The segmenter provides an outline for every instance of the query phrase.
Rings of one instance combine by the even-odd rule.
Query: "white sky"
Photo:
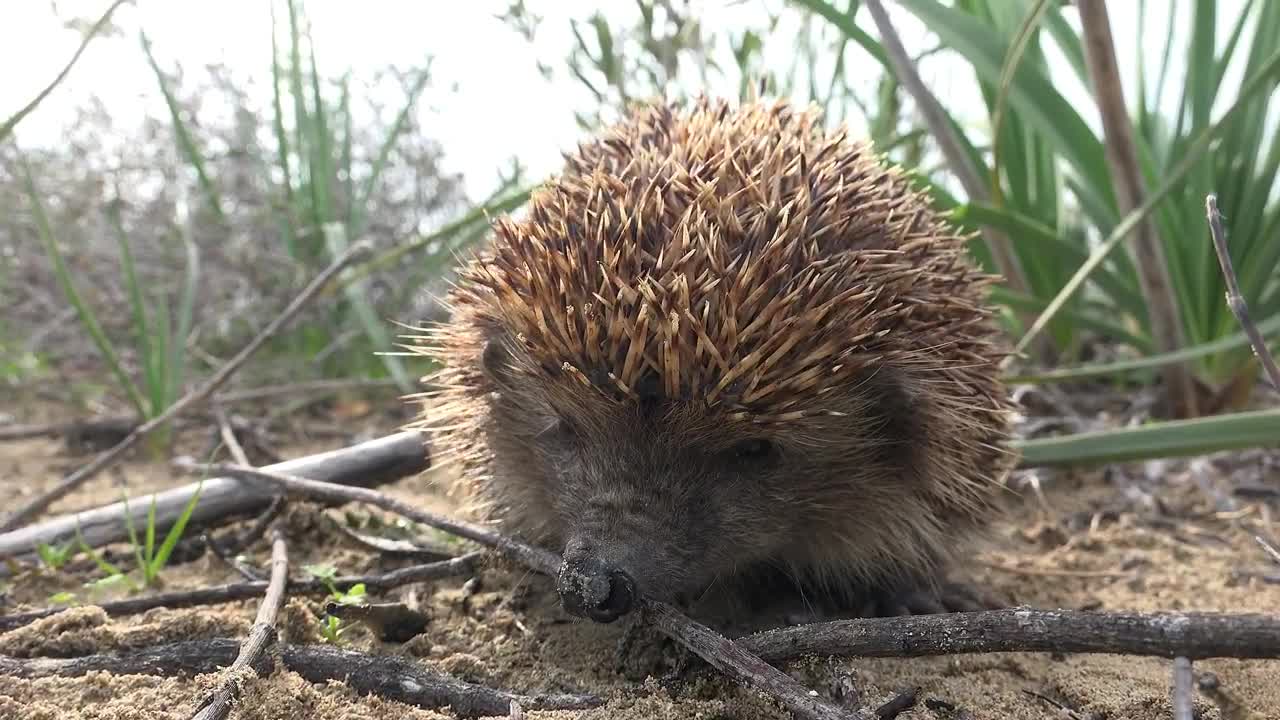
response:
[[[635,9],[632,2],[592,3],[581,0],[527,0],[530,9],[546,19],[539,29],[539,53],[494,16],[506,10],[507,0],[473,0],[465,2],[375,0],[362,3],[314,0],[305,3],[323,73],[337,75],[350,67],[356,77],[393,62],[403,67],[434,55],[432,84],[420,105],[424,127],[444,145],[446,166],[463,172],[473,198],[490,191],[498,170],[517,154],[535,177],[555,169],[562,151],[581,139],[572,111],[589,107],[585,91],[563,73],[550,84],[535,71],[535,55],[555,65],[572,44],[568,17],[586,18],[597,6],[611,14],[629,18]],[[143,107],[162,116],[166,109],[137,41],[137,28],[146,28],[161,66],[171,71],[177,61],[192,72],[207,63],[222,62],[265,80],[269,79],[270,21],[268,0],[142,0],[118,10],[115,19],[125,30],[125,36],[95,41],[65,84],[17,129],[23,145],[56,143],[69,109],[95,92],[122,126],[138,121]],[[28,101],[57,74],[79,44],[79,34],[61,27],[47,0],[8,0],[0,17],[0,118],[5,118]],[[1108,4],[1130,102],[1133,97],[1133,38],[1142,37],[1153,66],[1163,43],[1165,1],[1152,1],[1148,31],[1136,32],[1137,1]],[[920,67],[927,84],[949,109],[974,107],[974,80],[963,64],[939,58]],[[735,27],[764,16],[760,0],[705,0],[702,21],[711,28]],[[108,0],[56,0],[62,17],[96,18],[109,4]],[[909,49],[923,47],[920,26],[890,3],[890,10]],[[878,65],[858,52],[852,55],[871,83],[881,73]],[[1083,88],[1072,85],[1058,88],[1079,107],[1091,108]],[[1243,1],[1219,2],[1220,26],[1228,25]],[[1176,56],[1170,80],[1175,89],[1184,70]],[[257,84],[265,106],[269,84]],[[875,35],[865,10],[858,18]],[[776,44],[765,49],[785,55],[789,50]],[[1090,112],[1085,119],[1096,126],[1096,117]]]

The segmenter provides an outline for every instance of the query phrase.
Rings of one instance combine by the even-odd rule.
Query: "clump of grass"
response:
[[[75,546],[71,543],[67,543],[60,546],[56,546],[46,543],[40,543],[37,547],[37,554],[43,564],[49,569],[55,571],[59,570],[71,557],[71,552]]]
[[[132,593],[155,585],[160,580],[160,576],[182,536],[197,505],[204,484],[202,479],[191,498],[184,507],[183,511],[169,529],[160,544],[156,545],[157,532],[154,495],[148,513],[142,541],[138,536],[128,508],[128,496],[124,497],[126,525],[137,564],[132,572],[126,572],[88,545],[77,527],[77,539],[80,550],[89,556],[103,573],[104,577],[85,583],[92,593],[123,585]],[[137,573],[138,581],[130,576]]]
[[[147,296],[137,275],[128,238],[114,212],[108,212],[108,218],[117,236],[120,249],[121,271],[129,295],[135,338],[135,352],[142,366],[143,391],[125,369],[121,353],[104,331],[97,314],[79,292],[51,226],[34,179],[24,160],[21,164],[27,193],[39,237],[52,263],[57,282],[84,328],[98,349],[121,390],[140,417],[149,420],[160,415],[180,397],[185,373],[186,339],[191,330],[199,281],[198,252],[193,242],[184,237],[187,260],[176,318],[170,315],[170,298]],[[153,453],[158,454],[168,447],[172,436],[172,425],[165,425],[146,439]],[[155,310],[148,314],[148,304]]]

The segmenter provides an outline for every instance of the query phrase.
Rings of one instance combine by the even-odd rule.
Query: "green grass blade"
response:
[[[174,524],[167,533],[162,544],[156,554],[151,560],[151,567],[153,578],[165,566],[174,548],[182,536],[202,493],[204,479],[202,476],[195,491]]]
[[[122,500],[124,507],[124,515],[127,533],[134,551],[135,560],[139,569],[143,572],[145,576],[148,565],[149,553],[144,553],[144,546],[139,540],[129,507],[129,500],[127,492],[123,494]]]
[[[1049,322],[1107,256],[1181,181],[1200,160],[1210,143],[1221,130],[1252,97],[1266,87],[1270,74],[1280,67],[1280,51],[1276,51],[1263,66],[1263,70],[1243,87],[1238,97],[1217,122],[1201,131],[1186,150],[1181,161],[1172,171],[1167,173],[1161,186],[1149,195],[1142,205],[1131,212],[1118,224],[1107,239],[1091,253],[1089,259],[1081,266],[1019,341],[1015,349],[1020,354]]]
[[[425,68],[420,71],[411,88],[403,106],[397,115],[373,162],[369,176],[363,184],[358,197],[353,199],[353,218],[348,227],[348,238],[358,238],[363,231],[369,201],[385,168],[395,144],[399,139],[414,108],[429,79],[429,70]]]
[[[792,0],[792,4],[802,7],[822,17],[859,45],[883,66],[886,70],[890,69],[889,60],[881,44],[870,35],[855,24],[853,12],[847,14],[824,0]]]
[[[1037,383],[1066,382],[1106,376],[1116,376],[1129,372],[1153,370],[1169,365],[1189,362],[1225,352],[1242,350],[1249,351],[1250,345],[1248,336],[1242,331],[1217,340],[1174,351],[1131,360],[1091,364],[1076,367],[1062,368],[1034,374],[1007,376],[1006,383]],[[1280,335],[1280,315],[1269,317],[1258,325],[1259,333],[1273,341]]]
[[[310,65],[310,73],[312,96],[312,121],[310,128],[313,133],[310,146],[312,159],[311,163],[310,182],[313,205],[313,222],[317,228],[336,219],[332,204],[332,194],[329,186],[332,176],[331,165],[334,155],[334,149],[331,135],[328,128],[327,108],[321,89],[321,81],[316,59],[314,46],[308,31],[306,35]]]
[[[226,225],[226,218],[222,208],[221,197],[208,174],[204,158],[197,145],[195,140],[182,116],[177,99],[169,85],[169,80],[157,62],[151,50],[151,43],[144,30],[139,32],[139,36],[146,58],[156,77],[170,114],[180,149],[197,174],[198,182],[217,221],[222,225]]]
[[[1002,63],[997,85],[997,96],[992,116],[992,138],[999,138],[1006,114],[1009,95],[1014,76],[1050,4],[1049,0],[1036,0],[1036,4],[1023,20]],[[998,180],[1000,168],[1000,143],[996,141],[993,145],[993,155],[991,171],[993,197],[997,199],[997,205],[1002,204],[999,200],[1002,194]]]
[[[1059,437],[1025,440],[1014,444],[1021,453],[1020,467],[1085,466],[1160,458],[1192,456],[1222,451],[1280,445],[1280,408],[1179,421],[1159,422],[1131,428],[1114,428]]]
[[[1009,88],[1009,103],[1027,123],[1051,143],[1057,153],[1086,180],[1085,192],[1096,194],[1100,199],[1094,206],[1110,209],[1114,218],[1113,187],[1102,143],[1067,100],[1058,93],[1053,84],[1038,67],[1024,63],[1017,68]],[[983,82],[997,86],[1008,45],[1005,39],[975,16],[931,0],[900,0],[900,4],[966,59]]]
[[[156,529],[155,525],[156,521],[156,496],[153,492],[147,518],[145,555],[149,561],[154,558],[155,548]]]
[[[0,143],[4,142],[22,120],[37,108],[68,76],[90,43],[109,22],[114,12],[129,0],[115,0],[90,28],[83,38],[80,45],[69,61],[52,81],[38,93],[36,97],[0,124]]]
[[[1068,308],[1060,312],[1061,316],[1070,322],[1074,327],[1095,332],[1106,338],[1121,342],[1143,352],[1149,352],[1152,348],[1152,341],[1150,337],[1138,334],[1126,327],[1108,318],[1099,316],[1103,314]],[[1022,294],[1000,286],[990,288],[990,296],[993,301],[1016,311],[1027,312],[1042,312],[1048,304],[1044,299]]]
[[[1085,248],[1068,241],[1034,218],[1009,208],[997,208],[976,203],[968,203],[957,208],[953,216],[956,222],[966,225],[986,225],[1000,229],[1017,239],[1017,243],[1031,245],[1033,250],[1038,250],[1035,245],[1050,246],[1060,254],[1068,256],[1073,263],[1082,263],[1089,257]],[[1145,312],[1145,302],[1132,279],[1123,279],[1109,268],[1103,267],[1091,278],[1107,293],[1109,298],[1136,317],[1142,317]]]
[[[296,232],[293,219],[297,209],[290,159],[289,142],[284,123],[284,115],[281,94],[282,73],[279,58],[278,39],[278,23],[275,10],[276,2],[272,0],[269,3],[271,19],[272,51],[271,73],[272,81],[272,115],[273,131],[276,141],[277,160],[280,166],[284,196],[284,212],[280,212],[284,242],[290,257],[296,261],[301,259],[298,253]]]
[[[168,376],[167,405],[173,403],[180,397],[185,376],[186,362],[186,343],[194,323],[195,304],[198,293],[201,274],[198,247],[188,233],[184,233],[183,238],[186,260],[185,276],[179,303],[176,330],[171,342],[170,371]]]
[[[69,270],[53,236],[51,227],[29,168],[24,158],[20,156],[19,163],[22,169],[25,189],[28,195],[40,239],[53,263],[55,276],[62,290],[101,353],[108,366],[140,417],[147,417],[147,404],[137,386],[124,370],[118,355],[102,329],[95,314],[83,300],[76,289]]]
[[[161,380],[152,345],[152,329],[148,321],[141,287],[136,275],[135,265],[127,235],[123,228],[117,208],[110,208],[107,213],[109,222],[118,239],[125,282],[137,335],[138,350],[143,367],[144,381],[151,401],[150,413],[144,417],[152,417],[163,409],[158,406],[159,399],[155,394],[155,389],[161,386]]]
[[[341,287],[344,294],[350,303],[366,335],[376,348],[385,349],[378,357],[403,393],[412,393],[416,387],[399,356],[384,354],[393,347],[392,339],[368,299],[363,282],[357,280],[353,282],[344,282]],[[329,253],[335,258],[346,250],[348,244],[344,227],[337,223],[331,223],[321,228],[326,238]]]

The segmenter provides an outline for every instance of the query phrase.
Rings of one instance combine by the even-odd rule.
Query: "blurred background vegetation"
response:
[[[1044,0],[897,0],[884,3],[917,71],[937,101],[982,192],[964,186],[891,54],[869,8],[858,0],[637,0],[601,6],[545,0],[485,3],[456,24],[447,9],[408,11],[409,3],[375,3],[367,14],[390,26],[428,17],[417,62],[372,69],[328,62],[329,52],[352,50],[342,36],[343,13],[311,7],[328,25],[322,33],[302,0],[272,0],[232,39],[239,62],[186,67],[182,50],[148,22],[150,3],[88,2],[47,8],[83,46],[82,67],[110,45],[115,75],[146,79],[148,100],[138,122],[123,122],[94,89],[60,98],[61,63],[0,112],[0,394],[49,385],[91,407],[155,416],[273,318],[303,285],[357,237],[373,241],[377,257],[351,271],[240,374],[242,387],[327,378],[378,380],[407,393],[425,368],[394,354],[400,326],[442,316],[433,294],[442,290],[459,253],[484,241],[488,216],[517,210],[573,139],[617,118],[631,102],[712,94],[746,98],[756,89],[821,107],[830,126],[845,124],[912,171],[937,204],[975,235],[972,250],[981,263],[1010,275],[995,294],[1015,341],[1051,307],[1041,342],[1008,372],[1018,382],[1162,390],[1171,366],[1191,374],[1200,415],[1247,409],[1259,368],[1227,304],[1205,217],[1205,195],[1217,192],[1242,289],[1253,316],[1273,346],[1280,334],[1280,141],[1274,95],[1280,76],[1280,0],[1188,0],[1110,4],[1111,27],[1146,203],[1132,214],[1120,199],[1092,81],[1080,12],[1072,3]],[[1151,330],[1162,300],[1145,291],[1129,230],[1144,223],[1158,240],[1182,344],[1172,349]],[[1013,264],[1001,268],[989,242],[1007,236]],[[449,57],[433,53],[432,38],[461,36]],[[57,101],[75,111],[61,123],[42,106]],[[27,140],[56,125],[53,139]],[[452,145],[436,132],[453,127]]]

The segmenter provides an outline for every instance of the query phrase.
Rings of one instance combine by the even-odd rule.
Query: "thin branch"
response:
[[[236,437],[226,413],[219,403],[214,403],[213,412],[219,428],[220,437],[236,462],[242,465],[254,465],[248,458],[243,448]]]
[[[237,601],[262,596],[267,590],[269,584],[266,580],[227,584],[194,590],[173,592],[96,604],[110,616],[124,616],[138,614],[158,607],[179,608]],[[382,574],[343,576],[332,579],[333,585],[342,591],[363,583],[370,591],[384,591],[408,584],[465,575],[473,572],[482,556],[482,552],[473,552],[449,560],[410,566]],[[58,614],[69,608],[59,607],[30,612],[0,616],[0,633]],[[320,579],[288,581],[287,590],[292,595],[323,595],[330,592],[329,585]]]
[[[1173,668],[1173,720],[1193,720],[1193,704],[1191,692],[1193,677],[1191,660],[1181,656],[1174,659]]]
[[[1263,367],[1273,389],[1280,392],[1280,369],[1271,353],[1265,340],[1250,316],[1246,302],[1240,290],[1227,245],[1224,231],[1221,222],[1221,215],[1218,209],[1216,195],[1211,194],[1206,197],[1206,209],[1214,245],[1221,269],[1227,285],[1227,303],[1249,339],[1255,353]]]
[[[866,5],[881,36],[882,44],[894,73],[913,98],[945,158],[950,171],[957,177],[972,203],[985,203],[989,197],[986,187],[961,146],[940,104],[924,84],[882,5],[878,0],[867,0]],[[1010,288],[1018,292],[1028,294],[1028,288],[1020,262],[1007,236],[993,228],[983,226],[982,231],[999,270]]]
[[[872,717],[864,711],[843,711],[800,685],[792,678],[732,641],[693,620],[670,605],[645,600],[643,604],[644,616],[658,629],[681,642],[688,648],[716,668],[740,683],[763,690],[778,699],[798,717],[809,718],[849,719],[854,718],[864,719]]]
[[[1255,535],[1254,539],[1271,558],[1278,564],[1280,564],[1280,550],[1278,550],[1259,535]]]
[[[280,485],[290,497],[331,502],[345,501],[366,503],[498,550],[519,564],[547,575],[556,576],[562,560],[551,552],[499,534],[484,528],[431,513],[377,491],[342,486],[227,464],[200,464],[180,459],[174,461],[174,465],[190,472],[209,472],[252,480],[266,480]],[[644,614],[662,631],[683,644],[710,664],[748,686],[764,690],[780,700],[800,718],[849,718],[848,712],[839,710],[806,689],[791,678],[753,656],[735,643],[693,620],[669,605],[645,598],[642,602]],[[854,718],[867,718],[863,712],[857,712]]]
[[[1261,614],[1180,614],[1112,613],[1017,608],[988,611],[830,621],[769,630],[738,639],[740,645],[771,663],[803,656],[913,657],[969,653],[1024,652],[1093,653],[1190,658],[1280,658],[1280,616]]]
[[[62,83],[76,64],[90,43],[107,24],[115,10],[130,0],[115,0],[85,34],[80,45],[69,61],[59,73],[35,98],[9,118],[5,122],[0,128],[0,142],[2,142],[12,133],[13,129]]]
[[[94,549],[113,542],[128,541],[128,521],[137,526],[147,523],[151,505],[155,504],[155,527],[162,532],[183,514],[192,496],[199,491],[200,498],[189,518],[189,528],[209,527],[230,518],[256,514],[277,496],[273,485],[248,482],[239,479],[214,477],[161,492],[82,511],[59,516],[0,535],[0,560],[36,561],[36,547],[42,544],[54,545],[81,540]],[[408,431],[271,465],[266,469],[346,484],[375,485],[390,482],[426,469],[430,461],[422,435],[416,431]],[[0,577],[10,572],[11,563],[0,563]]]
[[[233,358],[228,361],[201,386],[176,402],[159,415],[133,430],[125,439],[90,463],[65,478],[54,487],[30,501],[7,517],[0,527],[0,532],[13,530],[83,484],[99,472],[114,464],[123,454],[151,432],[194,405],[207,399],[233,375],[245,361],[286,324],[324,288],[332,277],[353,262],[361,260],[371,253],[371,244],[362,240],[354,244],[323,271],[274,319]]]
[[[561,559],[553,553],[506,537],[491,530],[424,510],[404,501],[371,489],[350,487],[298,477],[293,475],[224,463],[203,464],[179,457],[172,462],[174,466],[187,472],[208,473],[251,481],[266,481],[281,486],[290,497],[338,504],[350,502],[365,503],[500,551],[522,565],[553,576],[557,573]]]
[[[274,652],[263,656],[252,668],[263,675],[269,673],[278,662],[310,683],[322,684],[339,679],[358,693],[369,694],[423,708],[448,708],[461,717],[499,716],[507,714],[513,701],[530,710],[574,710],[602,706],[603,699],[590,694],[518,694],[465,682],[431,669],[411,658],[394,655],[375,655],[321,645],[298,645],[278,643]],[[92,672],[162,676],[187,676],[217,672],[237,658],[240,646],[235,640],[222,638],[157,645],[115,654],[99,654],[76,658],[45,658],[23,659],[0,656],[0,674],[27,679],[82,676]]]
[[[1119,210],[1125,215],[1143,204],[1145,190],[1117,64],[1108,13],[1103,0],[1081,0],[1077,3],[1083,30],[1085,55],[1096,101],[1103,123],[1106,157],[1114,178]],[[1178,314],[1177,303],[1160,239],[1151,220],[1147,218],[1137,226],[1133,248],[1141,289],[1146,300],[1153,339],[1162,353],[1174,352],[1185,344],[1183,328]],[[1182,363],[1166,365],[1163,372],[1173,416],[1181,418],[1195,417],[1198,413],[1195,389],[1188,367]]]
[[[193,720],[225,720],[234,702],[239,699],[242,686],[238,674],[244,670],[258,664],[269,646],[277,641],[276,618],[284,598],[288,574],[287,544],[282,530],[277,526],[272,533],[272,553],[270,581],[249,635],[242,646],[235,660],[226,671],[226,678],[221,687],[201,703],[200,707],[193,716]]]

